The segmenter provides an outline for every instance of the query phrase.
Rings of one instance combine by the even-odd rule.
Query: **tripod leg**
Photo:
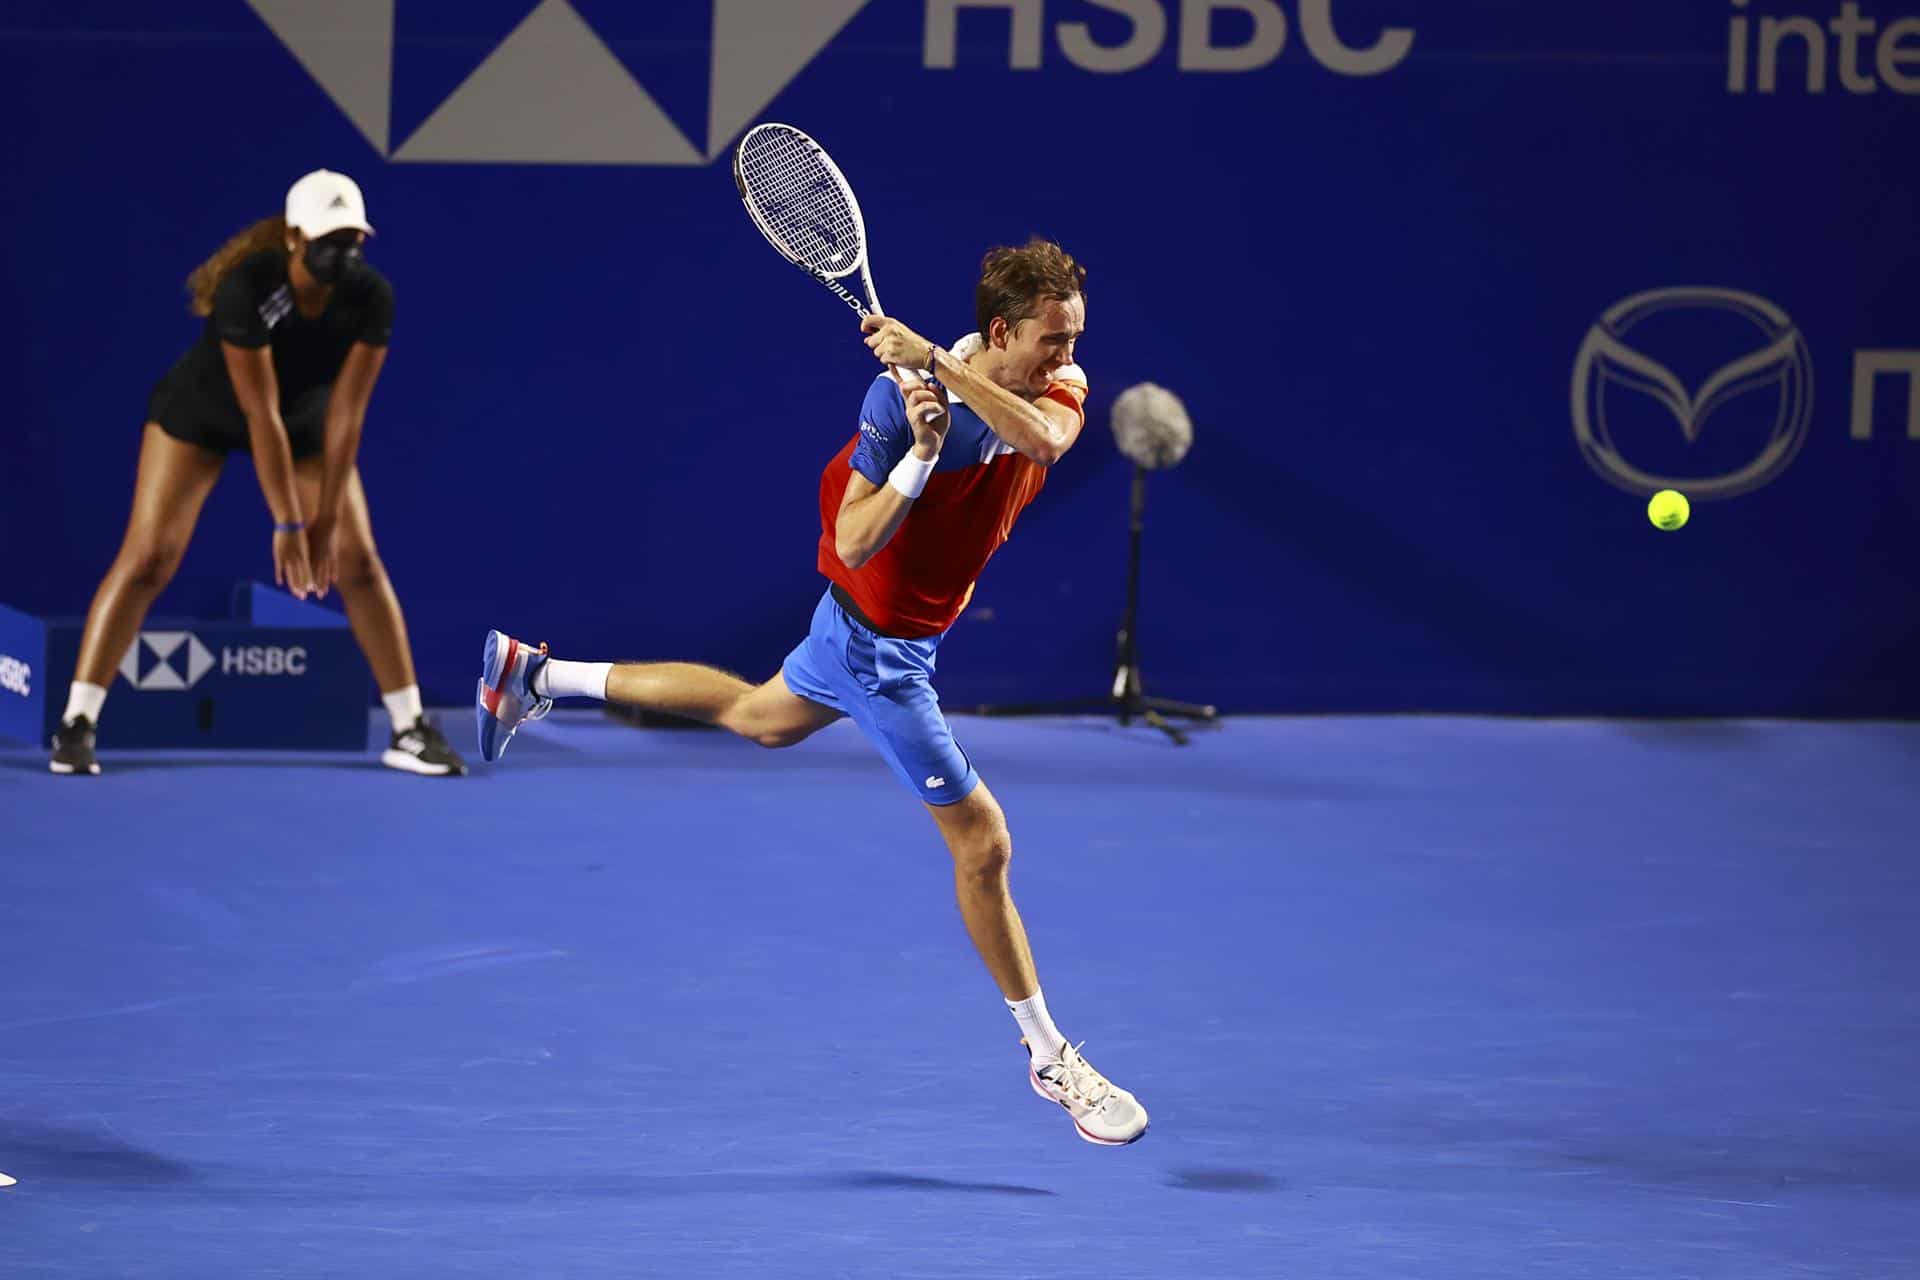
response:
[[[1163,719],[1157,711],[1149,708],[1143,710],[1142,715],[1146,722],[1165,733],[1176,745],[1188,745],[1189,740],[1186,734]]]
[[[1140,700],[1141,704],[1146,708],[1164,713],[1193,719],[1210,721],[1217,718],[1217,708],[1212,705],[1194,704],[1159,698],[1148,697]]]

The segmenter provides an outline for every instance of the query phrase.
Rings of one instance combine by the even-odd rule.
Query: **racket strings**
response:
[[[760,214],[766,228],[778,247],[803,266],[830,276],[842,275],[858,267],[863,252],[861,227],[850,193],[823,160],[818,150],[800,138],[773,129],[751,139],[740,155],[740,172],[745,194]]]

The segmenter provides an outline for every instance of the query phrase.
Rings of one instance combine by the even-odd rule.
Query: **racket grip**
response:
[[[893,370],[900,379],[904,387],[909,388],[926,385],[925,380],[919,376],[918,371],[900,366],[892,366]],[[941,415],[938,407],[930,407],[921,417],[921,423],[929,425]]]

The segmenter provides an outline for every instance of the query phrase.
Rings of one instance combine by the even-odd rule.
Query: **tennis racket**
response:
[[[869,267],[867,239],[862,214],[851,186],[829,155],[806,133],[789,125],[769,122],[754,127],[740,140],[732,160],[737,191],[752,221],[775,250],[833,292],[863,318],[882,311]],[[895,366],[894,371],[908,387],[924,384],[915,371]],[[841,283],[857,271],[864,298]],[[939,416],[939,409],[930,409],[923,417],[929,422]]]

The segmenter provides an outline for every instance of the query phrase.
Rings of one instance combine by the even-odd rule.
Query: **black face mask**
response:
[[[335,285],[358,268],[362,260],[362,252],[359,244],[349,241],[322,238],[308,241],[302,258],[308,270],[315,280],[322,285]]]

